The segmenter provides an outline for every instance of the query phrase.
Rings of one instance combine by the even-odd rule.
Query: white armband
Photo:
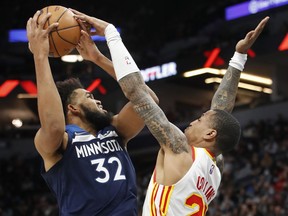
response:
[[[236,51],[235,51],[233,56],[229,62],[229,65],[241,71],[243,71],[245,64],[247,60],[247,54],[242,54]]]
[[[131,73],[138,72],[140,71],[134,60],[127,49],[123,43],[119,33],[115,27],[114,25],[110,24],[106,27],[105,32],[105,36],[110,52],[114,68],[116,75],[117,81],[118,81],[125,76]]]

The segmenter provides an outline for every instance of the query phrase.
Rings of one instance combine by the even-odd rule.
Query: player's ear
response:
[[[204,136],[204,139],[209,140],[216,138],[217,134],[217,131],[214,129],[207,129],[207,130]]]
[[[75,115],[78,115],[80,112],[79,108],[77,106],[70,104],[69,103],[67,107],[68,113],[70,112]]]

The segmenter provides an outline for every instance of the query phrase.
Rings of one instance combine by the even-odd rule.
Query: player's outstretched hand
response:
[[[95,35],[104,36],[105,30],[109,23],[103,20],[90,16],[89,16],[74,9],[68,8],[75,14],[75,18],[78,19],[80,19],[84,24],[85,22],[87,23],[93,27],[94,27],[96,31],[92,31],[91,30],[90,35]]]
[[[246,34],[245,38],[240,40],[236,45],[236,51],[240,53],[246,54],[247,52],[252,46],[256,40],[263,30],[265,26],[269,19],[269,17],[268,16],[261,20],[261,21],[254,30],[251,31]]]

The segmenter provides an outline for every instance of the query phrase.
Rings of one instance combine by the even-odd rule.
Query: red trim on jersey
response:
[[[191,154],[193,162],[195,161],[195,149],[192,145],[191,147],[192,153]]]
[[[156,206],[154,203],[155,203],[155,199],[159,188],[159,185],[158,184],[154,184],[154,188],[153,188],[150,200],[151,214],[153,216],[157,215],[156,212],[157,211]]]
[[[170,191],[171,193],[172,186],[169,186],[167,191],[164,203],[164,208],[162,209],[166,212],[165,213],[168,213],[166,211],[166,207],[170,196]]]
[[[209,153],[212,158],[216,157],[215,156],[214,153],[213,153],[207,149],[205,150]]]

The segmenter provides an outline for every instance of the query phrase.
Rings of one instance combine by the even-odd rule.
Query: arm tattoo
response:
[[[211,105],[211,109],[218,109],[225,110],[230,113],[231,113],[234,107],[237,93],[238,85],[240,77],[241,71],[231,66],[229,66],[218,88],[213,97]]]
[[[188,147],[185,135],[181,131],[171,124],[167,118],[164,113],[151,97],[148,91],[148,89],[142,78],[142,76],[138,73],[132,73],[122,78],[119,83],[125,95],[134,105],[134,109],[145,122],[146,125],[150,131],[160,144],[169,147],[175,154],[180,153],[184,151],[188,152]]]

